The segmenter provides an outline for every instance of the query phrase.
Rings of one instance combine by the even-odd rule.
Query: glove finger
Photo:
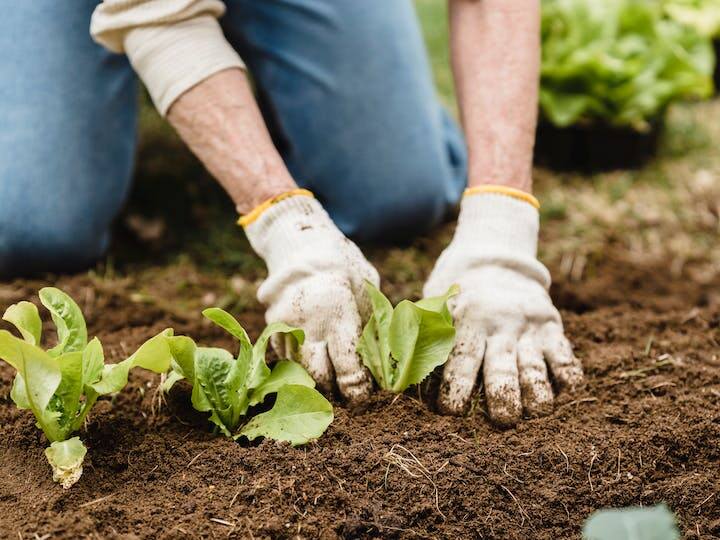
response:
[[[583,377],[583,370],[580,362],[573,353],[571,344],[564,335],[562,326],[554,323],[546,328],[544,342],[543,352],[548,363],[553,376],[560,388],[573,387],[582,381]]]
[[[485,351],[485,336],[470,327],[459,327],[454,349],[451,353],[443,371],[443,379],[438,399],[438,408],[442,413],[455,415],[462,414],[466,409],[470,401]]]
[[[292,354],[290,359],[299,362],[308,372],[315,381],[319,390],[325,393],[332,392],[333,368],[328,355],[327,344],[323,341],[308,341],[304,343],[300,349]]]
[[[367,322],[372,314],[372,305],[366,287],[364,280],[360,280],[357,284],[353,283],[352,287],[353,293],[361,320],[364,325]],[[380,279],[376,269],[368,263],[364,273],[364,279],[366,279],[379,288],[380,284]]]
[[[520,420],[522,412],[521,396],[517,360],[516,344],[511,340],[503,336],[491,336],[488,340],[484,363],[484,383],[489,414],[492,420],[498,424],[505,426],[512,426]]]
[[[336,375],[336,381],[341,394],[346,399],[352,404],[360,403],[370,397],[372,386],[370,378],[356,350],[360,332],[360,324],[358,314],[354,312],[354,316],[348,316],[341,318],[333,324],[326,338],[328,346],[327,350]]]
[[[528,416],[543,416],[552,412],[553,398],[552,388],[549,381],[547,368],[542,351],[533,336],[526,335],[519,342],[517,351],[518,359],[519,379],[523,409]]]

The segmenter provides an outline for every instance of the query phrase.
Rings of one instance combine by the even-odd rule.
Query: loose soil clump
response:
[[[158,377],[136,369],[127,390],[98,404],[83,436],[89,449],[83,479],[68,492],[52,482],[43,451],[46,444],[28,411],[18,411],[9,398],[13,370],[4,365],[0,369],[0,535],[4,538],[160,538],[453,538],[552,539],[579,538],[582,522],[597,508],[665,502],[676,512],[685,538],[718,538],[720,529],[720,283],[699,284],[670,277],[663,269],[633,267],[621,261],[608,261],[584,282],[556,284],[552,292],[563,312],[567,332],[586,370],[587,385],[558,397],[552,416],[524,421],[514,429],[500,430],[488,421],[481,392],[466,418],[439,416],[434,410],[437,376],[418,389],[397,398],[379,393],[363,411],[349,411],[336,401],[336,419],[322,440],[296,449],[269,441],[249,445],[210,435],[206,418],[190,409],[188,388],[178,387],[158,406]],[[88,315],[90,335],[99,333],[111,361],[117,361],[147,338],[168,326],[210,345],[234,347],[227,335],[197,318],[178,317],[159,306],[134,302],[130,290],[101,288],[85,275],[58,279],[57,285],[73,295]],[[33,295],[44,282],[20,281],[0,286],[0,309]],[[262,308],[256,305],[237,315],[256,337],[263,325]]]

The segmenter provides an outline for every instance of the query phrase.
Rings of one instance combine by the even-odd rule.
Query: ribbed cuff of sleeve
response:
[[[217,20],[212,15],[205,15],[170,24],[154,26],[138,27],[129,31],[125,38],[125,50],[134,68],[148,89],[154,103],[161,115],[165,116],[170,107],[179,96],[191,88],[219,71],[232,68],[245,68],[244,64],[240,57],[227,41]]]

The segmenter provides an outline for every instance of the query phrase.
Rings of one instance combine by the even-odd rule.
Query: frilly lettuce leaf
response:
[[[196,410],[210,413],[209,419],[223,435],[237,437],[249,434],[250,438],[265,436],[298,444],[320,436],[332,420],[332,406],[314,387],[315,383],[302,366],[289,360],[279,361],[271,371],[265,360],[269,339],[276,334],[283,334],[297,345],[302,344],[304,337],[302,330],[280,323],[269,324],[253,346],[245,331],[233,316],[219,308],[211,308],[202,312],[206,317],[235,337],[241,343],[237,359],[224,349],[199,347],[188,337],[168,337],[169,349],[173,357],[171,371],[163,385],[163,390],[167,391],[179,380],[186,379],[192,386],[191,402]],[[250,407],[261,403],[271,394],[277,394],[276,404],[271,410],[252,419],[236,434]],[[294,411],[287,411],[287,407],[301,407]]]
[[[560,127],[578,124],[602,123],[645,131],[660,118],[669,104],[680,99],[708,97],[713,91],[712,78],[714,55],[710,41],[696,32],[672,20],[663,18],[661,2],[626,0],[544,0],[542,16],[542,55],[540,105],[542,117]]]
[[[396,393],[402,392],[410,386],[421,382],[437,367],[445,363],[454,345],[455,339],[455,331],[447,303],[450,298],[460,292],[457,286],[452,286],[444,296],[427,298],[415,303],[405,300],[393,309],[391,304],[371,282],[365,282],[373,310],[373,314],[364,329],[358,344],[358,352],[380,387]]]

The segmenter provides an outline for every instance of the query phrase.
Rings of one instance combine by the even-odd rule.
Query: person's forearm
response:
[[[451,41],[453,65],[462,118],[469,150],[469,187],[487,184],[499,184],[529,192],[532,188],[532,158],[537,118],[540,54],[540,0],[450,0]]]
[[[171,105],[167,118],[185,142],[232,198],[239,213],[244,214],[269,198],[297,187],[272,141],[257,105],[245,73],[239,69],[230,69],[215,74],[183,94]]]

